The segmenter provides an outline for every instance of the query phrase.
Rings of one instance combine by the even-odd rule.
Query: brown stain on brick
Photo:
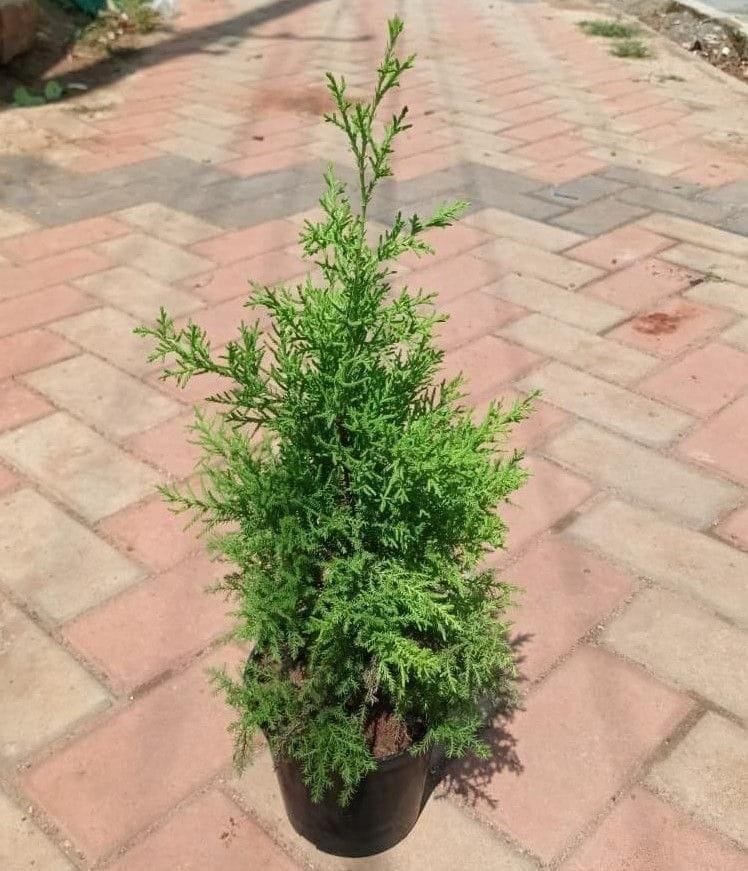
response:
[[[319,116],[334,109],[330,93],[323,87],[312,86],[299,89],[295,91],[286,91],[278,89],[259,89],[252,101],[253,110],[264,110],[271,109]]]
[[[683,307],[675,313],[659,312],[653,312],[639,317],[635,319],[632,325],[634,330],[645,335],[661,335],[674,333],[682,322],[693,314],[692,310],[688,307]]]

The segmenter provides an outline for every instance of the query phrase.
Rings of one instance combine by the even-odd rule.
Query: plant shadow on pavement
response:
[[[507,772],[519,777],[524,769],[511,728],[515,712],[522,707],[521,702],[516,700],[507,700],[486,714],[490,721],[482,735],[490,750],[490,758],[482,759],[473,755],[455,760],[449,760],[441,753],[436,753],[427,780],[422,806],[424,806],[434,792],[438,790],[438,799],[447,795],[456,797],[461,803],[472,806],[482,803],[492,808],[498,805],[489,784],[498,773]],[[527,680],[522,677],[521,666],[524,658],[520,652],[522,647],[532,639],[531,633],[515,634],[511,643],[519,675],[517,682],[519,687]]]
[[[137,71],[154,67],[180,56],[206,54],[218,55],[230,53],[231,47],[224,43],[229,38],[258,40],[339,42],[354,43],[371,41],[372,35],[366,34],[349,38],[338,38],[325,35],[297,34],[287,29],[274,34],[252,34],[252,30],[303,8],[327,0],[271,0],[273,1],[212,24],[181,31],[173,31],[166,21],[159,29],[162,34],[169,34],[153,43],[94,58],[90,62],[77,65],[74,70],[60,72],[53,77],[64,87],[72,83],[86,84],[86,91],[68,91],[65,102],[70,102],[89,95],[98,88],[111,85]],[[44,86],[44,76],[68,56],[70,49],[70,41],[61,40],[58,45],[48,45],[32,63],[34,78]],[[9,79],[15,74],[12,64],[7,70]],[[0,111],[8,106],[0,106]]]

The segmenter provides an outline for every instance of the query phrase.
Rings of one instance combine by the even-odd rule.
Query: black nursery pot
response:
[[[418,820],[424,800],[427,777],[431,761],[431,753],[414,756],[406,751],[379,760],[377,769],[367,775],[361,783],[349,804],[344,807],[340,806],[334,793],[330,793],[319,803],[313,802],[296,763],[285,759],[275,759],[275,766],[288,818],[296,831],[323,852],[346,857],[362,857],[377,854],[394,846],[408,835]]]

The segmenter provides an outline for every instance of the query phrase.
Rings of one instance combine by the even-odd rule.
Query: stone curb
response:
[[[714,6],[701,0],[677,0],[678,5],[691,10],[698,15],[713,20],[722,25],[740,34],[748,40],[748,3],[746,6],[746,14],[745,19],[738,18],[717,8]]]

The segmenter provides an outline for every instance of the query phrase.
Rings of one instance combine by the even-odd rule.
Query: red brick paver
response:
[[[492,760],[457,763],[448,782],[461,795],[433,796],[413,837],[379,862],[393,871],[541,871],[736,871],[746,869],[743,655],[748,615],[748,442],[748,243],[745,85],[705,70],[654,37],[656,59],[636,61],[611,57],[608,43],[580,33],[578,21],[595,13],[539,2],[402,0],[406,49],[420,55],[416,69],[387,108],[408,102],[415,125],[403,138],[393,164],[395,175],[371,206],[374,237],[398,210],[423,214],[447,199],[469,200],[465,221],[449,232],[429,234],[436,256],[404,258],[395,283],[434,292],[452,320],[438,328],[448,375],[465,369],[467,398],[481,415],[491,398],[514,400],[533,387],[544,389],[536,414],[513,433],[508,447],[528,450],[530,481],[501,512],[509,527],[506,550],[489,558],[518,589],[512,620],[522,696],[516,713],[494,725]],[[133,328],[166,308],[182,326],[192,317],[222,349],[240,322],[266,319],[245,305],[250,280],[270,283],[298,278],[307,268],[296,242],[305,218],[317,214],[324,164],[351,167],[338,134],[325,123],[324,71],[342,71],[362,94],[379,56],[388,4],[184,0],[179,15],[106,90],[54,105],[0,113],[0,750],[0,868],[156,871],[359,867],[310,850],[286,825],[267,753],[241,780],[230,776],[229,712],[207,684],[206,666],[241,660],[245,652],[224,646],[226,604],[203,590],[223,573],[153,492],[158,483],[190,479],[199,452],[189,441],[190,405],[227,386],[215,377],[180,388],[161,382]]]
[[[500,748],[495,761],[486,764],[487,782],[477,788],[481,793],[475,800],[475,810],[483,817],[528,847],[546,863],[558,855],[589,819],[604,810],[611,797],[679,723],[692,705],[688,699],[661,685],[622,660],[585,646],[550,676],[527,700],[526,709],[502,726],[509,734],[521,771],[503,770]],[[470,795],[470,777],[465,790]],[[483,771],[478,764],[478,781]]]

